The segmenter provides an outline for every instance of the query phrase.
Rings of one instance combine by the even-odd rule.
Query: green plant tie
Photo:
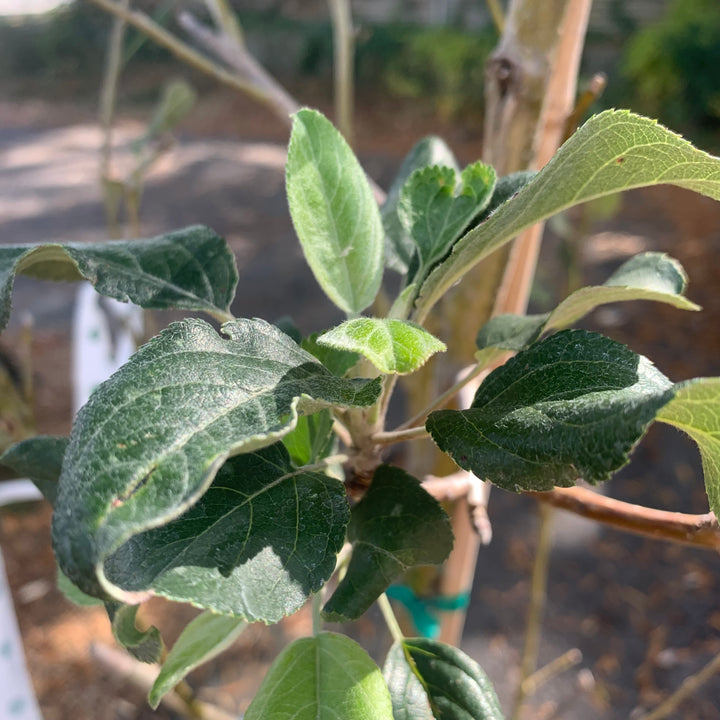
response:
[[[435,639],[439,636],[441,626],[439,613],[456,611],[464,609],[469,605],[470,593],[466,592],[451,596],[442,596],[420,597],[410,588],[404,585],[393,585],[386,590],[387,596],[403,605],[409,615],[419,635],[429,639]]]

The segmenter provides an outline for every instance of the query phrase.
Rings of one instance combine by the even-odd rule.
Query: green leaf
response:
[[[701,309],[682,295],[686,285],[686,276],[682,267],[677,261],[662,253],[649,252],[635,256],[622,265],[603,285],[582,288],[568,296],[550,313],[526,316],[508,314],[495,316],[479,330],[476,342],[479,349],[494,348],[515,351],[525,349],[540,336],[543,331],[568,327],[601,305],[622,301],[649,300],[665,303],[687,311]]]
[[[134,354],[127,364],[95,391],[76,419],[63,464],[53,524],[54,545],[61,567],[71,580],[89,594],[129,601],[134,597],[105,577],[104,561],[132,536],[162,525],[184,514],[205,492],[228,457],[270,445],[293,429],[299,412],[314,412],[329,406],[355,407],[372,405],[380,394],[380,380],[334,378],[323,366],[275,327],[260,320],[241,320],[223,325],[224,338],[202,320],[188,320],[173,324]]]
[[[345,576],[323,609],[325,616],[333,621],[359,618],[398,576],[414,565],[440,564],[448,557],[453,545],[453,536],[448,517],[438,502],[421,487],[418,480],[396,467],[383,465],[376,470],[371,486],[361,501],[353,508],[347,536],[353,544],[353,553]]]
[[[282,439],[283,444],[288,451],[294,466],[299,467],[320,461],[331,453],[335,444],[335,436],[333,430],[333,419],[331,414],[327,409],[312,415],[304,415],[299,417],[295,428]]]
[[[363,317],[349,320],[321,335],[317,341],[319,345],[326,345],[337,349],[361,354],[383,373],[390,374],[409,374],[421,367],[434,353],[446,351],[446,345],[421,327],[403,320],[368,318]]]
[[[284,447],[279,443],[268,448],[231,458],[218,473],[213,483],[200,500],[176,520],[133,537],[106,560],[103,569],[106,585],[111,584],[116,594],[122,593],[130,597],[149,592],[174,600],[253,621],[275,622],[299,609],[312,592],[319,590],[335,569],[336,557],[343,544],[349,516],[348,503],[342,483],[324,474],[294,468]]]
[[[384,233],[378,207],[365,175],[352,151],[340,134],[324,116],[314,110],[302,109],[294,115],[286,169],[286,181],[290,213],[307,261],[319,284],[331,300],[346,313],[360,312],[374,301],[382,280]]]
[[[112,630],[116,640],[134,657],[141,662],[150,663],[158,662],[163,654],[164,646],[159,630],[154,625],[144,632],[136,627],[136,617],[139,609],[139,605],[127,605],[108,601],[105,605],[112,624]]]
[[[103,601],[97,598],[89,596],[74,585],[61,570],[57,567],[57,587],[69,601],[79,606],[86,607],[104,605]]]
[[[383,671],[393,702],[394,720],[422,720],[434,718],[441,720],[503,720],[503,714],[493,686],[480,666],[458,649],[438,641],[421,638],[414,638],[395,643],[389,653]],[[425,696],[426,705],[428,696],[433,709],[432,713],[421,704],[421,690]]]
[[[674,426],[688,434],[697,444],[701,454],[706,489],[711,510],[720,518],[720,378],[699,378],[680,383],[675,386],[675,395],[671,401],[660,410],[657,416],[658,420]]]
[[[358,353],[341,350],[328,346],[322,345],[317,342],[319,335],[315,333],[302,340],[301,347],[312,355],[317,359],[334,375],[338,377],[342,377],[346,375],[351,368],[356,365],[360,358]]]
[[[68,438],[57,436],[39,436],[21,441],[9,448],[0,458],[0,463],[10,468],[20,476],[28,477],[38,488],[51,505],[55,505],[58,481],[60,477],[63,459],[68,443]]]
[[[636,354],[620,343],[597,334],[578,330],[565,330],[533,345],[490,374],[478,390],[470,409],[462,411],[443,410],[430,413],[426,426],[440,449],[449,454],[459,466],[507,490],[548,490],[555,486],[572,486],[579,477],[591,483],[605,480],[626,463],[629,454],[659,410],[673,395],[673,384],[645,358]]]
[[[430,268],[445,256],[470,223],[490,202],[496,179],[494,168],[478,162],[464,168],[456,188],[456,173],[452,168],[433,166],[417,170],[403,186],[398,213],[403,226],[414,242],[419,258],[419,267],[412,279],[423,280]]]
[[[20,274],[44,280],[67,281],[89,280],[100,294],[125,302],[130,301],[145,308],[160,309],[176,308],[206,312],[224,321],[231,317],[229,306],[234,297],[238,277],[234,257],[223,239],[206,227],[194,226],[146,240],[116,241],[97,243],[80,243],[0,246],[0,330],[6,326],[10,312],[12,288],[15,275]]]
[[[230,647],[247,626],[245,622],[236,618],[216,614],[206,611],[194,618],[184,629],[168,654],[158,675],[150,691],[148,699],[150,705],[153,709],[157,708],[163,696],[170,691],[193,670],[202,664],[209,661]]]
[[[472,224],[474,227],[487,219],[495,210],[515,195],[537,175],[537,171],[518,171],[498,178],[493,192],[490,201],[487,206],[474,220]]]
[[[323,632],[314,637],[297,640],[284,649],[272,665],[257,694],[245,713],[244,720],[351,720],[393,720],[391,700],[380,670],[364,650],[350,638],[335,633]]]
[[[472,267],[528,227],[562,210],[592,199],[628,189],[659,184],[673,184],[720,200],[720,160],[695,148],[687,141],[653,121],[625,111],[609,110],[591,118],[565,143],[547,165],[516,195],[498,208],[487,220],[469,232],[455,244],[449,258],[434,270],[423,285],[417,304],[416,321],[421,322],[435,303]]]
[[[438,165],[451,168],[460,172],[452,152],[442,139],[435,136],[429,136],[418,141],[404,160],[387,194],[386,200],[381,209],[381,215],[386,237],[386,266],[402,274],[406,274],[412,257],[415,251],[415,245],[400,221],[398,213],[401,191],[405,183],[416,170],[429,166]]]

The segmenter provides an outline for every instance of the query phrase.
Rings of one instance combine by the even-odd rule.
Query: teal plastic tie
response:
[[[393,585],[387,589],[386,593],[388,597],[400,603],[407,611],[419,635],[428,639],[437,639],[440,633],[441,623],[439,615],[444,612],[452,612],[464,609],[469,605],[470,594],[467,592],[452,596],[419,597],[412,589],[404,585]]]

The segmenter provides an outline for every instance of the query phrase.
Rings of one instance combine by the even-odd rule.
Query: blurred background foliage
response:
[[[650,115],[709,147],[720,147],[720,2],[716,0],[630,0],[597,0],[596,22],[591,24],[583,70],[584,77],[603,70],[609,77],[608,89],[595,111],[607,106],[626,107]],[[482,113],[484,62],[498,36],[481,2],[476,2],[473,30],[462,13],[446,13],[443,22],[398,23],[396,15],[383,23],[357,16],[356,75],[358,90],[427,100],[436,114],[446,120],[464,113]],[[97,91],[110,21],[105,14],[88,3],[77,1],[35,18],[0,18],[0,82],[13,93],[36,92],[38,82],[50,96],[72,87],[91,96]],[[312,78],[326,83],[331,93],[332,33],[324,6],[312,13],[309,5],[269,0],[265,2],[235,2],[250,51],[283,82],[290,85]],[[140,63],[177,65],[167,52],[130,30],[125,55]],[[136,0],[134,4],[176,32],[174,13],[179,3],[166,0]]]

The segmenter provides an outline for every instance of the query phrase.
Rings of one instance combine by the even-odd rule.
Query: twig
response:
[[[372,442],[379,445],[388,445],[410,440],[427,438],[430,435],[423,425],[398,431],[380,432],[375,434],[371,437]]]
[[[552,543],[552,508],[542,505],[540,509],[540,524],[535,559],[533,566],[530,601],[525,637],[525,644],[521,664],[521,675],[514,703],[512,720],[517,720],[521,718],[523,705],[528,693],[529,684],[528,680],[535,672],[539,647],[541,629],[546,599],[549,560]]]
[[[124,20],[158,44],[166,48],[180,60],[236,90],[247,94],[260,102],[266,102],[266,97],[262,90],[234,74],[225,70],[178,39],[142,12],[126,10],[111,0],[88,0],[111,14]]]
[[[607,84],[607,78],[605,74],[601,73],[596,73],[590,80],[578,99],[572,113],[567,117],[564,133],[563,141],[567,140],[575,131],[583,117],[590,107],[603,93]]]
[[[353,59],[354,41],[351,11],[349,0],[328,0],[333,29],[334,61],[333,65],[334,79],[335,115],[338,128],[348,143],[352,145],[353,135]]]
[[[505,23],[505,15],[499,0],[487,0],[487,4],[495,26],[499,34],[504,33]]]
[[[720,528],[713,512],[697,515],[658,510],[609,498],[583,487],[560,488],[547,492],[536,492],[526,493],[545,503],[632,533],[644,535],[663,540],[705,548],[720,552]]]
[[[395,642],[401,642],[404,638],[402,631],[393,611],[389,600],[386,594],[382,593],[378,598],[377,603],[390,632],[392,637]]]
[[[576,648],[572,648],[542,667],[524,680],[523,685],[526,696],[530,696],[554,678],[579,664],[582,660],[582,654],[580,650]]]
[[[639,720],[660,720],[667,717],[679,707],[682,702],[693,694],[714,675],[720,671],[720,654],[718,654],[697,673],[686,678],[677,690],[667,698],[651,712],[640,717]]]
[[[125,680],[130,682],[145,692],[149,692],[153,685],[158,673],[158,667],[154,665],[147,665],[136,660],[124,652],[102,644],[92,643],[90,647],[91,654],[99,663],[112,672],[119,675]],[[233,715],[214,705],[192,698],[181,697],[177,692],[173,691],[163,696],[161,703],[165,705],[171,710],[194,720],[238,720],[237,716]]]
[[[241,27],[231,6],[229,6],[227,0],[205,0],[205,4],[216,26],[225,34],[231,37],[234,43],[240,47],[244,47],[244,37]]]

